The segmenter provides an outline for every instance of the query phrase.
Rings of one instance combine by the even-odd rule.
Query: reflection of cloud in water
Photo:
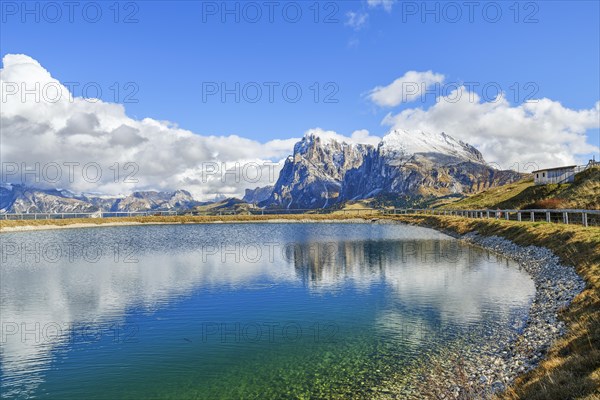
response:
[[[2,269],[1,320],[3,335],[0,346],[3,380],[18,379],[21,374],[43,372],[43,366],[51,361],[50,354],[52,349],[70,340],[69,328],[74,326],[103,324],[107,326],[123,318],[129,308],[141,307],[149,313],[181,296],[187,295],[197,288],[235,287],[253,284],[253,280],[260,277],[279,281],[292,281],[296,278],[292,268],[281,271],[286,266],[280,259],[278,263],[223,263],[218,255],[208,257],[204,263],[194,254],[176,254],[172,255],[153,255],[151,259],[141,258],[139,263],[127,264],[116,264],[108,257],[96,263],[85,263],[57,265],[47,264],[28,268],[22,265],[23,270],[18,271],[16,266],[8,271]],[[21,333],[26,330],[38,332],[27,334],[23,339]],[[55,325],[60,327],[57,335]]]
[[[129,309],[135,307],[151,312],[196,290],[234,290],[269,283],[305,286],[313,293],[336,292],[348,286],[365,293],[374,285],[384,284],[391,289],[392,308],[379,311],[376,317],[382,332],[395,329],[403,318],[403,310],[434,310],[441,320],[468,321],[480,319],[482,311],[489,310],[502,313],[514,305],[522,305],[532,292],[533,283],[517,270],[486,260],[484,252],[463,254],[451,251],[457,242],[439,233],[415,227],[335,224],[277,225],[273,224],[241,225],[231,224],[227,226],[176,226],[67,231],[28,235],[6,235],[3,239],[21,242],[72,241],[107,246],[103,258],[93,264],[79,260],[54,263],[37,263],[15,257],[1,264],[0,316],[3,332],[0,350],[2,385],[26,381],[31,387],[14,387],[19,390],[33,390],[40,383],[51,360],[52,351],[69,341],[69,327],[87,324],[94,325],[115,323],[123,319]],[[114,243],[126,243],[137,251],[138,263],[114,263],[111,250]],[[40,329],[22,340],[23,326],[32,329],[37,323]],[[252,246],[262,248],[262,255],[257,259]],[[57,325],[64,328],[57,334],[50,330]],[[434,255],[442,253],[449,249],[444,257],[436,260]],[[20,331],[10,334],[16,323]],[[241,252],[236,254],[235,245],[240,245]]]
[[[441,318],[467,322],[472,319],[477,320],[481,318],[482,307],[492,304],[504,312],[512,306],[526,304],[534,288],[533,283],[525,273],[510,267],[508,260],[472,246],[457,246],[457,241],[443,240],[416,241],[370,241],[330,243],[314,246],[297,245],[294,249],[294,262],[297,273],[315,292],[339,290],[350,281],[354,287],[366,290],[375,283],[384,282],[392,287],[399,306],[431,308],[439,311]]]
[[[476,321],[482,319],[482,312],[491,308],[499,314],[506,314],[512,308],[528,303],[534,290],[533,282],[529,279],[525,273],[502,264],[492,263],[483,259],[477,259],[470,261],[465,259],[453,264],[443,263],[434,264],[428,263],[405,264],[402,268],[394,268],[388,269],[384,272],[386,281],[392,288],[399,303],[417,307],[435,309],[439,314],[442,322],[447,320],[463,322]]]
[[[378,311],[376,324],[380,334],[388,340],[402,342],[403,345],[416,346],[427,337],[435,337],[440,334],[439,329],[447,324],[461,324],[476,323],[491,316],[499,323],[507,323],[515,310],[520,310],[531,301],[535,288],[532,280],[513,263],[504,258],[476,247],[463,245],[456,240],[445,240],[339,242],[335,249],[329,244],[320,251],[297,245],[294,259],[298,275],[316,292],[340,291],[349,282],[355,288],[367,291],[373,284],[382,283],[391,288],[392,303],[389,308]],[[421,314],[428,314],[429,318],[420,318]]]

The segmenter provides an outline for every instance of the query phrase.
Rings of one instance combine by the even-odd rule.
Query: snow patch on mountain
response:
[[[430,133],[418,130],[410,131],[401,129],[397,129],[392,131],[383,138],[379,148],[380,153],[387,158],[392,158],[398,161],[404,161],[409,159],[416,154],[424,154],[435,153],[453,157],[463,160],[467,160],[479,163],[484,163],[481,153],[472,146],[461,141],[457,140],[443,132],[439,133]]]

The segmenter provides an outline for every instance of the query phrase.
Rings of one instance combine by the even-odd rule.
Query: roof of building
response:
[[[569,165],[571,166],[567,166],[548,168],[542,169],[534,171],[532,171],[532,173],[536,173],[538,172],[554,170],[567,169],[574,168],[578,166],[576,165]]]

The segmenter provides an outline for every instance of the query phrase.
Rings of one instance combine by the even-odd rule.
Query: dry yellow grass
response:
[[[364,210],[358,211],[354,211],[345,213],[341,211],[330,214],[279,214],[257,215],[234,215],[212,216],[155,216],[133,217],[97,218],[48,219],[30,220],[0,220],[0,230],[4,228],[23,227],[65,226],[81,224],[103,225],[124,223],[159,224],[186,224],[224,222],[256,222],[272,220],[340,220],[379,215],[378,210]]]

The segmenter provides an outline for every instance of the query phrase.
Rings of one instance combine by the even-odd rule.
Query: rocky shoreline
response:
[[[424,379],[442,386],[436,393],[445,392],[445,398],[491,398],[495,393],[504,391],[514,380],[517,376],[535,368],[543,358],[551,344],[566,332],[566,325],[557,317],[560,310],[568,306],[577,295],[584,290],[586,283],[575,271],[573,267],[562,265],[557,257],[549,249],[533,246],[524,247],[497,236],[485,237],[474,232],[461,236],[447,232],[443,232],[513,260],[531,276],[537,289],[525,324],[509,342],[489,340],[486,346],[462,352],[461,359],[462,364],[460,374],[452,367],[453,360],[448,358],[444,360],[446,368],[439,368]],[[412,390],[411,396],[419,393],[416,398],[423,395],[422,390],[429,391],[431,387],[422,386],[416,393]]]

